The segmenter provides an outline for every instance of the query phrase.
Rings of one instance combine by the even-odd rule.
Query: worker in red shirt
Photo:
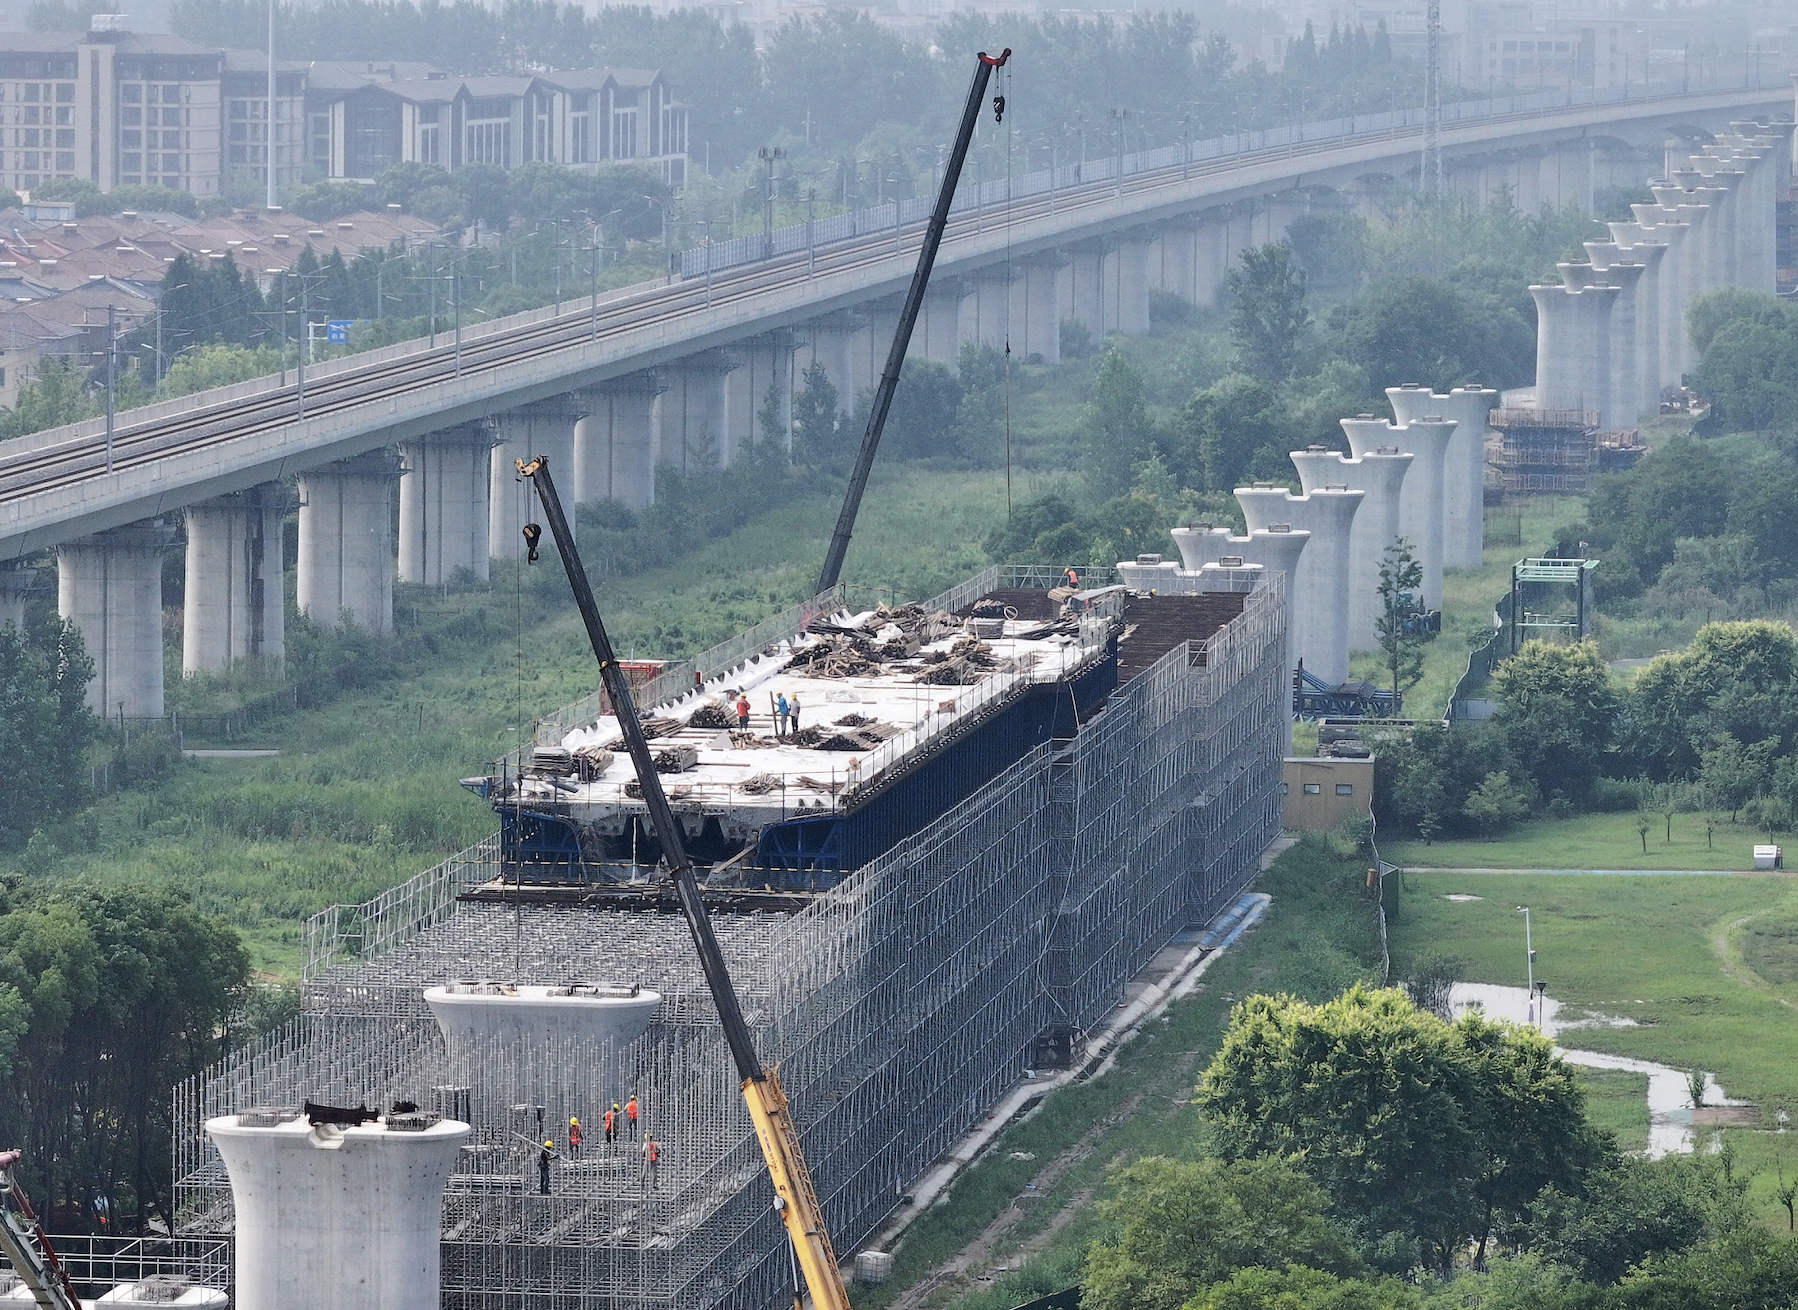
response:
[[[735,706],[740,730],[747,730],[749,726],[751,706],[746,694],[740,694]]]
[[[638,1126],[639,1110],[638,1101],[634,1092],[627,1102],[625,1108],[625,1112],[631,1136],[635,1138]]]
[[[605,1141],[609,1148],[615,1141],[619,1125],[620,1112],[618,1104],[614,1103],[610,1109],[606,1111],[603,1117],[603,1129]]]
[[[571,1116],[569,1125],[568,1138],[571,1156],[578,1153],[583,1141],[583,1131],[578,1117]]]

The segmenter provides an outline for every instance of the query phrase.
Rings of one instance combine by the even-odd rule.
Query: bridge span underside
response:
[[[772,391],[788,442],[794,379],[819,362],[848,412],[882,367],[923,227],[914,201],[685,253],[681,277],[512,316],[450,340],[406,343],[309,368],[303,381],[269,377],[119,414],[110,441],[101,419],[0,442],[0,622],[17,618],[40,552],[56,550],[60,611],[80,624],[100,669],[89,698],[99,712],[129,718],[163,715],[157,574],[174,514],[187,517],[184,672],[220,671],[239,659],[281,659],[281,518],[298,501],[297,604],[329,622],[346,614],[377,633],[391,626],[393,581],[441,582],[522,549],[517,527],[528,510],[511,470],[516,456],[547,453],[579,500],[648,504],[659,467],[730,461],[761,433],[761,414]],[[912,343],[912,354],[952,363],[965,342],[1006,346],[1020,359],[1058,362],[1063,321],[1078,320],[1097,336],[1146,331],[1152,292],[1208,305],[1243,248],[1280,238],[1295,217],[1332,210],[1374,213],[1415,188],[1422,127],[1414,111],[1278,130],[1126,157],[1093,162],[963,190]],[[1668,171],[1669,141],[1695,148],[1747,119],[1791,118],[1791,85],[1624,99],[1550,95],[1454,106],[1442,134],[1449,187],[1484,201],[1504,190],[1523,208],[1578,202]],[[1790,182],[1790,155],[1780,163],[1779,195]]]

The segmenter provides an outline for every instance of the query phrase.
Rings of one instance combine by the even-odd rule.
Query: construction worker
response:
[[[751,706],[746,694],[741,693],[735,706],[740,730],[747,730],[750,722]]]
[[[577,1154],[583,1141],[583,1132],[578,1116],[571,1116],[568,1137],[571,1155]]]
[[[1079,590],[1079,578],[1075,569],[1071,566],[1066,569],[1064,575],[1065,583],[1068,587]]]
[[[618,1104],[614,1103],[610,1109],[606,1111],[603,1117],[603,1125],[604,1139],[609,1149],[614,1144],[617,1134],[619,1125],[620,1111]]]
[[[658,1168],[661,1151],[657,1140],[651,1135],[644,1143],[642,1150],[644,1176],[649,1190],[654,1190],[657,1183]]]
[[[777,697],[776,704],[776,732],[777,738],[786,736],[789,714],[789,702],[784,693]]]
[[[546,1196],[550,1194],[550,1160],[560,1158],[554,1147],[553,1141],[545,1140],[538,1156],[538,1167],[540,1182],[540,1194]]]
[[[799,718],[801,706],[799,695],[795,693],[789,698],[788,707],[788,720],[790,733],[797,733],[799,729]]]
[[[625,1108],[625,1112],[631,1136],[635,1138],[637,1133],[639,1114],[639,1104],[635,1093],[633,1093],[627,1102]]]

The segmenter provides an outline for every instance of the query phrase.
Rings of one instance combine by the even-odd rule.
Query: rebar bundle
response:
[[[1093,1027],[1132,977],[1182,926],[1209,918],[1254,875],[1258,854],[1277,831],[1286,667],[1282,578],[1275,574],[1249,595],[1241,615],[1205,642],[1184,642],[1115,693],[1073,740],[1038,744],[938,819],[793,913],[720,914],[715,923],[764,1059],[779,1064],[839,1252],[853,1252],[895,1209],[904,1190],[1025,1072],[1040,1033]],[[408,1099],[469,1120],[476,1129],[444,1199],[443,1302],[460,1310],[562,1310],[727,1307],[754,1310],[789,1302],[787,1257],[765,1172],[682,920],[671,916],[580,908],[455,903],[443,881],[476,876],[478,861],[427,875],[346,917],[385,949],[326,952],[308,972],[305,1015],[176,1090],[178,1204],[184,1233],[229,1232],[230,1190],[200,1126],[208,1116],[309,1097],[377,1107]],[[451,1056],[421,999],[425,986],[476,979],[640,984],[663,994],[662,1013],[641,1038],[617,1048],[587,1039],[492,1041]],[[603,1110],[635,1094],[643,1112],[637,1136],[604,1142]],[[561,1147],[548,1195],[539,1194],[535,1150],[548,1137]],[[641,1142],[653,1131],[663,1152],[657,1167],[646,1167]],[[586,1138],[577,1153],[566,1147],[569,1117],[579,1116]]]

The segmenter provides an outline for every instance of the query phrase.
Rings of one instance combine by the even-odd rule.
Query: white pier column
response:
[[[1117,243],[1116,266],[1117,273],[1112,285],[1112,299],[1107,303],[1109,328],[1127,334],[1140,334],[1148,331],[1150,324],[1149,309],[1150,259],[1155,243],[1154,233],[1147,229],[1137,229],[1124,234]]]
[[[578,425],[575,458],[575,483],[579,503],[596,503],[614,499],[631,508],[641,508],[653,502],[658,463],[656,401],[664,385],[654,371],[641,371],[582,390],[589,416]]]
[[[58,545],[58,614],[78,628],[96,670],[85,697],[88,707],[105,718],[159,718],[165,713],[162,630],[161,560],[174,532],[156,520],[109,530]]]
[[[933,279],[926,290],[909,353],[954,366],[958,358],[960,342],[960,317],[963,288],[959,278]]]
[[[353,622],[377,635],[391,631],[395,566],[392,527],[392,488],[399,475],[399,461],[382,451],[304,471],[299,477],[301,502],[298,527],[297,608],[325,627],[337,627],[346,611]]]
[[[288,506],[285,490],[276,482],[187,506],[182,673],[220,673],[239,660],[256,659],[278,673],[284,658],[284,581],[282,551],[282,523]]]
[[[660,370],[669,383],[663,396],[660,419],[664,462],[685,472],[729,465],[726,378],[738,366],[735,357],[721,350],[712,350],[674,361]]]
[[[571,499],[577,490],[574,457],[576,426],[589,412],[583,397],[575,393],[565,393],[496,414],[490,419],[493,444],[489,457],[488,530],[487,555],[495,559],[521,559],[528,553],[522,537],[523,524],[535,520],[537,507],[532,484],[517,475],[517,461],[545,457],[560,494]]]
[[[1013,358],[1021,362],[1040,355],[1042,364],[1060,363],[1060,324],[1064,316],[1061,292],[1061,271],[1067,261],[1052,253],[1043,253],[1022,261],[1022,276],[1013,283],[1011,316]]]
[[[467,570],[479,580],[489,576],[489,495],[493,434],[484,422],[459,425],[400,444],[404,469],[400,485],[398,576],[403,582],[439,585],[448,582],[458,570]]]

